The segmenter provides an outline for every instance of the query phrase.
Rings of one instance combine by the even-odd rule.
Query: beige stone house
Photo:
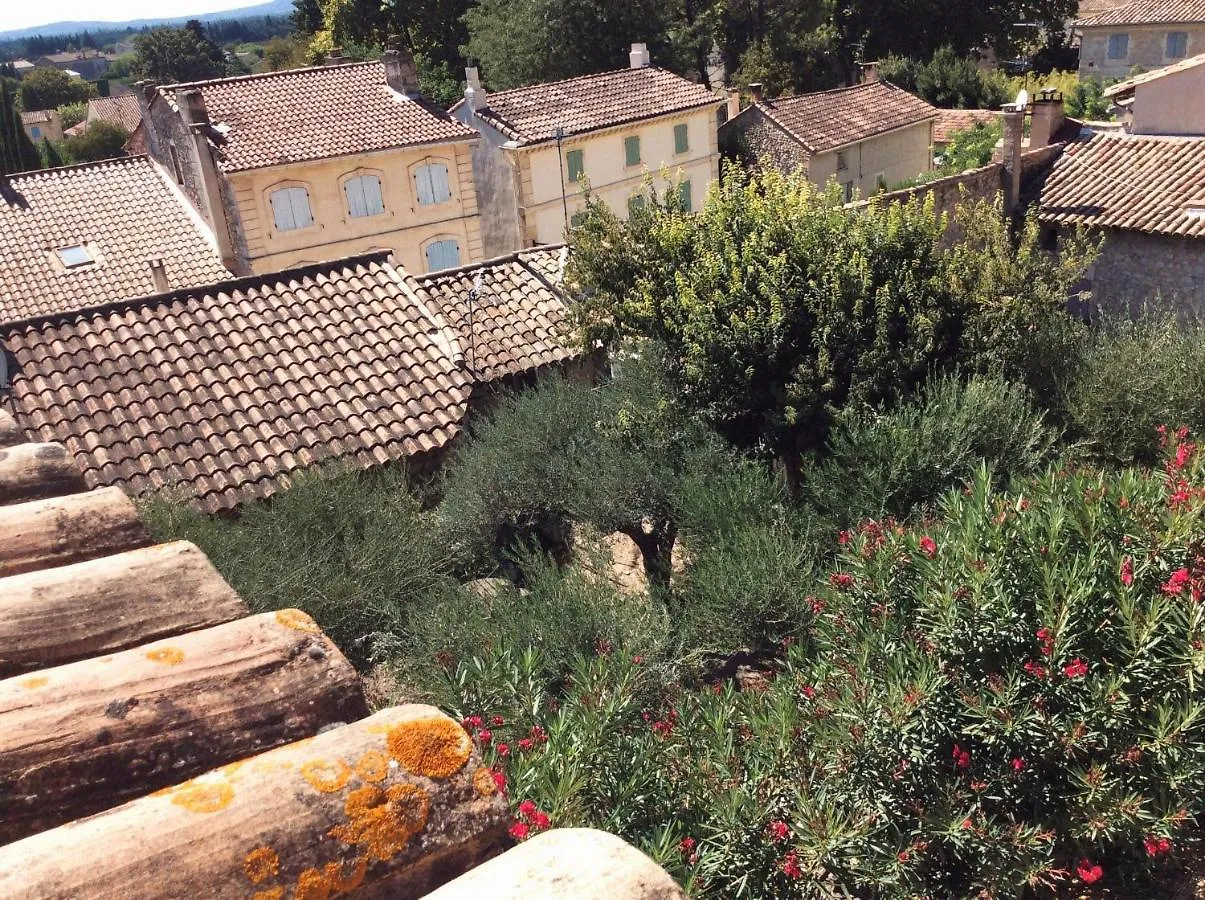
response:
[[[1205,135],[1205,51],[1195,56],[1172,65],[1140,75],[1110,87],[1104,92],[1104,96],[1113,102],[1127,131],[1134,134],[1163,135]]]
[[[629,68],[495,93],[484,92],[476,69],[469,68],[466,96],[450,112],[483,136],[473,164],[481,199],[487,255],[494,255],[523,247],[562,241],[575,216],[585,207],[585,185],[623,218],[632,204],[644,203],[645,177],[651,173],[658,191],[677,190],[687,208],[699,208],[709,183],[718,177],[716,113],[723,100],[701,86],[668,71],[652,66],[645,44],[633,44]]]
[[[64,137],[60,113],[55,110],[39,110],[21,113],[22,127],[31,140],[36,143],[45,138],[53,140],[60,140]]]
[[[342,64],[168,86],[138,85],[147,151],[172,174],[217,235],[223,258],[233,271],[261,273],[385,248],[410,271],[422,273],[482,260],[482,242],[470,154],[479,136],[420,95],[413,59],[393,49],[379,62]]]
[[[1076,21],[1075,29],[1080,35],[1080,54],[1079,73],[1081,78],[1111,79],[1128,77],[1135,68],[1152,70],[1178,62],[1205,50],[1205,0],[1135,0]]]
[[[754,102],[721,126],[721,141],[727,151],[751,164],[767,161],[785,172],[803,169],[818,188],[836,180],[848,200],[877,193],[932,169],[933,130],[940,110],[897,86],[877,79],[872,72],[868,81],[855,86],[770,100],[762,97],[758,86],[754,86]]]

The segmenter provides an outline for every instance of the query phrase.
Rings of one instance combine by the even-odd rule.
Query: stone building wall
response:
[[[1148,302],[1166,309],[1174,309],[1182,314],[1205,311],[1205,239],[1151,234],[1109,229],[1100,256],[1088,272],[1086,281],[1096,304],[1101,310],[1116,312]]]
[[[801,168],[806,172],[808,168],[809,154],[801,144],[788,135],[756,106],[752,106],[719,127],[719,145],[722,156],[739,162],[748,169],[768,160],[783,173],[789,173]]]

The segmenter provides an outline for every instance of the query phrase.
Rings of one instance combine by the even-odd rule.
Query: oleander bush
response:
[[[1013,896],[1096,884],[1130,897],[1150,892],[1139,885],[1192,843],[1205,785],[1205,616],[1200,598],[1205,582],[1205,480],[1201,456],[1185,431],[1166,435],[1164,468],[1115,472],[1057,469],[1000,493],[984,468],[965,489],[947,493],[932,516],[907,527],[890,520],[867,521],[836,536],[836,561],[814,585],[798,638],[787,645],[779,670],[763,683],[685,686],[674,668],[614,642],[578,658],[566,682],[553,687],[542,677],[538,650],[504,648],[462,661],[445,677],[444,701],[474,735],[512,802],[516,840],[551,826],[593,825],[623,834],[672,871],[698,896],[797,897]]]

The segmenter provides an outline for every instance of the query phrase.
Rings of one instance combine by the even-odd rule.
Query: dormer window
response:
[[[81,244],[60,248],[55,251],[62,265],[68,269],[73,269],[88,265],[95,261],[87,247]]]

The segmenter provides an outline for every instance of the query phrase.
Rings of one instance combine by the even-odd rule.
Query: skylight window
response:
[[[77,268],[94,262],[94,258],[86,246],[82,245],[74,245],[55,250],[60,261],[67,269]]]

